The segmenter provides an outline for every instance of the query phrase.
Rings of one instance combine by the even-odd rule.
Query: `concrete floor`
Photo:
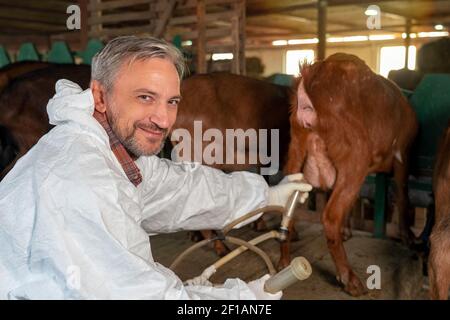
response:
[[[327,248],[321,224],[300,222],[296,225],[299,236],[299,241],[293,242],[291,247],[292,257],[303,256],[312,264],[313,273],[309,279],[295,284],[284,291],[283,299],[416,299],[428,299],[427,293],[423,288],[425,279],[422,275],[422,261],[417,255],[400,244],[390,240],[373,239],[369,233],[353,231],[353,237],[345,243],[347,254],[354,271],[365,284],[370,274],[366,273],[368,265],[379,265],[381,272],[381,290],[369,290],[368,294],[358,298],[354,298],[345,293],[340,287],[335,277],[335,267]],[[214,283],[223,283],[225,279],[237,277],[247,281],[255,279],[268,272],[262,259],[250,252],[245,252],[220,269],[209,279]],[[169,266],[180,252],[193,244],[190,240],[187,232],[177,232],[179,233],[160,235],[151,237],[151,242],[154,259],[165,266]],[[218,259],[210,246],[205,246],[186,258],[174,271],[184,280],[197,276],[207,267]],[[279,246],[277,240],[269,240],[259,246],[270,256],[276,266],[279,256]],[[247,226],[237,230],[233,230],[230,235],[249,240],[261,234]],[[279,222],[279,217],[267,217],[268,226],[277,226]]]

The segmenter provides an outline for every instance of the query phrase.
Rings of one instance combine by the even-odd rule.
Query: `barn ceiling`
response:
[[[327,19],[327,35],[334,36],[386,33],[388,32],[397,33],[405,32],[407,23],[411,26],[411,32],[432,31],[435,24],[441,24],[448,30],[450,23],[450,0],[397,0],[393,1],[341,0],[328,0]],[[247,0],[246,9],[246,36],[249,41],[267,41],[279,38],[285,39],[313,37],[317,35],[318,16],[316,0]],[[57,0],[0,0],[0,42],[17,41],[24,39],[38,39],[51,36],[65,34],[69,38],[74,35],[66,29],[67,7],[77,1]],[[381,30],[368,30],[366,24],[367,18],[365,11],[369,5],[379,5],[381,12]],[[129,0],[128,12],[144,12],[149,10],[145,0]],[[185,9],[185,4],[195,2],[195,0],[181,0],[173,16],[178,17],[195,13],[195,9]],[[217,20],[208,23],[219,26],[227,21]],[[133,21],[121,27],[132,27],[140,22]],[[124,11],[119,7],[111,10],[119,15]],[[183,27],[195,29],[195,21],[191,24]],[[169,23],[169,32],[178,32],[177,28],[172,28]],[[105,2],[125,2],[122,0],[101,0]],[[79,3],[88,3],[90,0],[78,0]]]
[[[405,32],[407,20],[411,19],[412,32],[427,31],[437,23],[449,26],[450,22],[450,0],[419,0],[371,1],[329,0],[327,14],[327,32],[337,36],[347,34],[359,34],[363,31],[375,33],[380,32]],[[295,36],[309,34],[314,36],[317,32],[317,1],[301,0],[281,0],[277,1],[261,0],[247,0],[247,25],[262,25],[267,28],[271,27],[284,29],[286,34]],[[365,11],[369,5],[378,5],[381,11],[381,31],[368,31],[366,24],[367,18]],[[249,31],[249,37],[253,33]]]

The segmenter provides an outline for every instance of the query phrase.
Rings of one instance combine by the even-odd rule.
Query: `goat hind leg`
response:
[[[322,220],[327,240],[327,244],[336,266],[337,274],[337,278],[342,284],[346,292],[353,296],[359,296],[365,293],[366,289],[362,283],[350,267],[343,243],[342,234],[342,230],[345,218],[351,208],[357,197],[361,186],[365,177],[365,173],[357,174],[353,173],[345,175],[341,172],[338,178],[334,189],[323,213]]]

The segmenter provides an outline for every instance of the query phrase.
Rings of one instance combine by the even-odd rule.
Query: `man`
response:
[[[238,279],[228,279],[222,287],[183,284],[173,272],[157,263],[152,258],[148,233],[169,232],[185,229],[218,229],[249,211],[267,204],[284,205],[294,189],[304,191],[303,202],[311,188],[309,184],[288,182],[270,189],[260,176],[249,173],[224,174],[220,171],[193,163],[176,163],[156,157],[176,117],[177,105],[180,100],[180,83],[184,70],[183,58],[176,48],[158,39],[129,36],[114,39],[93,59],[91,88],[83,92],[77,84],[62,79],[56,83],[56,93],[47,106],[50,122],[57,126],[46,135],[20,160],[0,184],[0,298],[6,299],[255,299],[281,298],[281,294],[271,295],[264,292],[263,286],[267,276],[248,284]]]

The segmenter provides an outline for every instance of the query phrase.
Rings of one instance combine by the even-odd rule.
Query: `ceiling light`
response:
[[[314,38],[310,39],[294,39],[288,40],[288,44],[290,45],[307,44],[313,44],[318,43],[318,39],[317,38]]]
[[[272,45],[275,46],[284,46],[288,44],[288,41],[286,40],[276,40],[272,42]]]
[[[376,16],[378,15],[378,11],[374,9],[368,9],[365,11],[365,15],[370,16]]]

